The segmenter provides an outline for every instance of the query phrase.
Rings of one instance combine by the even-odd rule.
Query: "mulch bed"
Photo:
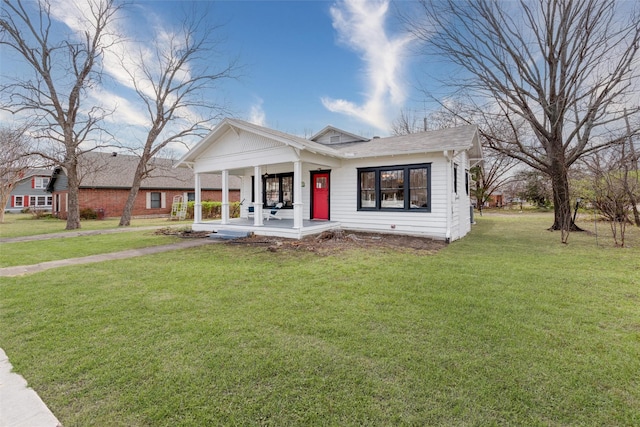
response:
[[[446,246],[446,242],[421,237],[393,234],[355,232],[340,230],[330,230],[317,235],[309,236],[299,240],[276,237],[255,235],[248,237],[230,240],[225,244],[236,245],[244,245],[256,247],[263,247],[270,252],[285,251],[299,251],[312,252],[324,255],[347,249],[362,248],[387,248],[397,250],[404,250],[419,251],[432,254]],[[189,229],[179,229],[167,227],[157,230],[155,234],[171,235],[183,238],[207,238],[211,232],[201,231],[193,231]]]
[[[265,247],[269,251],[306,251],[321,254],[334,253],[341,250],[357,248],[388,248],[396,250],[403,250],[422,251],[426,253],[433,253],[446,246],[446,242],[420,237],[402,235],[356,232],[337,230],[323,232],[319,235],[309,236],[299,240],[265,236],[253,236],[229,241],[227,244],[257,246]]]

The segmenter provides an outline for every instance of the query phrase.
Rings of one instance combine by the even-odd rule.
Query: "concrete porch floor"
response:
[[[302,228],[298,229],[293,228],[293,219],[276,219],[264,220],[264,226],[254,226],[253,219],[239,218],[232,218],[228,224],[222,224],[220,220],[204,221],[192,224],[192,230],[197,231],[205,231],[218,232],[222,230],[245,231],[257,235],[299,239],[306,236],[320,233],[324,231],[339,228],[341,223],[330,221],[304,220]]]

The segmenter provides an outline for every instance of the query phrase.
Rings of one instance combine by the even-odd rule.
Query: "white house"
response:
[[[222,219],[217,221],[203,221],[199,212],[200,199],[196,198],[196,211],[193,229],[211,231],[237,229],[257,234],[298,238],[332,228],[351,230],[416,235],[449,241],[461,238],[470,231],[472,219],[469,169],[483,159],[476,126],[467,126],[393,137],[368,139],[328,126],[308,140],[303,138],[228,117],[179,160],[177,166],[192,168],[195,173],[195,189],[198,196],[203,174],[222,174]],[[241,198],[244,202],[240,218],[229,218],[228,176],[238,176],[241,180]]]

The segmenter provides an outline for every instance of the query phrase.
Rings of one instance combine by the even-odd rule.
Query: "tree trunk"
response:
[[[626,192],[631,206],[634,218],[634,222],[637,227],[640,227],[640,213],[638,209],[638,201],[632,189],[630,188],[628,180],[628,176],[625,177],[624,186]]]
[[[555,162],[550,172],[552,182],[554,209],[554,222],[550,230],[559,230],[564,232],[573,231],[583,231],[573,223],[571,209],[568,174],[567,170],[561,162]]]
[[[8,192],[6,192],[2,191],[2,195],[0,197],[0,207],[3,209],[0,209],[0,223],[4,223],[5,213],[5,208],[11,196],[11,189],[7,188]]]
[[[66,229],[68,230],[72,230],[81,228],[79,208],[79,184],[77,162],[76,160],[72,160],[66,164],[68,183],[68,201]]]
[[[148,161],[149,155],[145,153],[140,159],[136,170],[131,188],[118,226],[130,226],[130,224],[135,203],[141,184],[141,182],[146,172],[146,165]]]

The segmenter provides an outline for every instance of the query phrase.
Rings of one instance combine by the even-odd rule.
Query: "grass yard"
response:
[[[640,232],[633,227],[625,249],[615,248],[602,236],[573,232],[567,245],[560,244],[559,234],[544,231],[551,223],[551,215],[511,215],[481,216],[471,235],[432,256],[410,251],[352,250],[329,256],[221,244],[124,260],[62,268],[35,275],[0,281],[0,342],[16,371],[24,376],[65,426],[340,425],[640,425]]]
[[[66,225],[66,221],[55,218],[36,219],[30,214],[5,214],[5,223],[0,223],[0,237],[5,238],[16,237],[72,231],[78,230],[65,230]],[[157,226],[159,227],[184,224],[186,226],[190,226],[191,222],[184,222],[170,221],[166,218],[134,218],[131,222],[131,227]],[[81,220],[81,230],[99,230],[113,228],[117,228],[120,218],[108,218],[103,220]]]
[[[89,235],[75,238],[56,238],[39,241],[19,242],[4,244],[0,248],[0,267],[8,267],[22,265],[30,265],[49,261],[80,257],[131,249],[135,249],[172,243],[181,240],[173,236],[156,235],[152,229],[143,231],[130,231],[114,234]]]

